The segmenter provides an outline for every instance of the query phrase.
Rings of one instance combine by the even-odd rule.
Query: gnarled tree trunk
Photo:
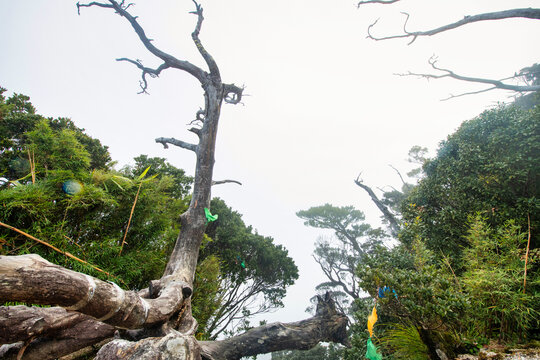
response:
[[[166,69],[172,68],[188,72],[198,80],[204,89],[205,108],[197,112],[193,127],[189,130],[199,137],[198,145],[171,138],[162,137],[155,140],[164,146],[173,145],[192,151],[196,154],[196,166],[192,199],[188,210],[180,216],[181,231],[161,279],[152,281],[148,288],[138,292],[121,290],[117,285],[57,266],[36,255],[10,256],[0,257],[0,302],[15,301],[56,306],[51,308],[37,308],[18,306],[0,308],[0,344],[7,344],[0,348],[0,356],[7,358],[42,359],[54,359],[115,337],[98,352],[97,359],[230,359],[284,349],[306,349],[315,345],[320,341],[335,341],[346,343],[346,317],[336,312],[333,302],[328,296],[321,300],[315,317],[297,323],[268,325],[250,330],[244,334],[224,341],[198,342],[193,335],[198,324],[191,314],[190,299],[199,250],[206,226],[205,209],[210,206],[215,146],[222,102],[236,104],[241,101],[243,89],[231,84],[223,84],[216,62],[199,41],[199,34],[203,20],[203,8],[194,0],[197,23],[191,37],[207,65],[206,70],[166,53],[154,46],[134,16],[127,11],[131,4],[110,0],[106,3],[94,2],[86,4],[77,4],[78,10],[87,7],[109,8],[128,21],[145,47],[164,63],[155,69],[144,67],[140,61],[125,58],[117,59],[137,66],[142,72],[141,88],[144,93],[147,87],[146,75],[156,76]]]

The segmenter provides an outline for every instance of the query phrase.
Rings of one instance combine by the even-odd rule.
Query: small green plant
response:
[[[389,325],[389,329],[386,330],[383,337],[381,338],[381,342],[387,352],[392,354],[393,358],[397,359],[420,360],[425,360],[429,359],[428,354],[428,350],[426,346],[422,341],[416,327],[409,325],[396,323]]]
[[[470,299],[470,319],[478,330],[489,337],[497,337],[505,340],[524,339],[528,331],[538,324],[540,318],[538,286],[539,280],[538,275],[531,275],[529,288],[523,293],[523,276],[524,270],[523,245],[526,240],[526,234],[522,233],[514,221],[508,221],[502,226],[492,229],[484,217],[478,215],[470,219],[471,224],[467,237],[471,247],[464,251],[466,271],[463,276],[464,290]]]

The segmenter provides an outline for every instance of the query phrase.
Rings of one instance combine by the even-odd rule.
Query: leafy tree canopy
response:
[[[246,327],[245,319],[249,316],[269,311],[283,305],[282,300],[285,295],[287,286],[292,285],[298,277],[298,269],[294,262],[288,255],[288,251],[281,245],[276,245],[271,237],[262,236],[244,223],[240,214],[226,205],[224,201],[215,197],[211,202],[211,213],[220,215],[217,221],[208,224],[206,233],[212,240],[203,245],[199,258],[201,262],[211,256],[217,256],[220,260],[220,271],[222,275],[220,292],[221,298],[221,308],[212,316],[205,331],[214,338],[226,329],[231,323],[241,327]]]
[[[3,151],[0,155],[0,160],[10,165],[12,182],[0,190],[0,221],[41,239],[57,249],[35,242],[12,230],[0,228],[2,243],[1,254],[15,254],[36,253],[57,264],[113,281],[126,288],[140,289],[148,286],[148,281],[160,277],[180,229],[178,215],[187,209],[193,179],[163,159],[141,155],[135,158],[135,164],[116,171],[105,166],[110,160],[107,150],[99,141],[88,136],[68,119],[46,119],[37,114],[28,97],[16,94],[8,99],[1,98],[2,125],[11,130],[2,134]],[[211,203],[212,212],[220,215],[218,221],[209,224],[196,273],[192,306],[200,325],[198,337],[202,339],[216,336],[227,329],[247,326],[249,316],[281,306],[286,288],[298,278],[298,269],[283,246],[274,244],[273,239],[260,235],[242,221],[240,214],[227,206],[223,200],[215,199]],[[99,271],[66,255],[67,252],[104,271]],[[93,169],[92,161],[104,165]]]
[[[540,109],[537,107],[527,112],[515,106],[503,106],[498,108],[486,111],[476,118],[462,124],[460,128],[445,141],[441,143],[436,157],[426,162],[424,166],[425,176],[402,204],[402,211],[405,222],[412,223],[418,216],[422,221],[419,229],[428,247],[438,253],[440,251],[455,258],[467,244],[464,238],[468,216],[477,212],[484,214],[491,225],[496,226],[502,225],[509,219],[516,219],[523,230],[527,229],[527,217],[531,217],[531,228],[538,228],[540,217],[539,187],[540,173]],[[403,241],[410,244],[414,237],[405,229],[400,236]]]
[[[38,115],[28,96],[20,94],[14,94],[6,98],[5,94],[6,89],[0,87],[0,176],[8,180],[16,180],[30,173],[30,160],[34,156],[40,172],[56,168],[69,169],[75,172],[84,169],[107,169],[107,165],[111,160],[107,147],[102,145],[99,140],[95,139],[84,133],[84,129],[76,127],[72,121],[66,118],[48,119]],[[59,149],[63,147],[72,153],[60,154],[56,150],[49,153],[49,146],[55,147]]]
[[[322,237],[317,241],[314,256],[315,260],[320,266],[327,279],[316,287],[319,292],[330,291],[343,311],[347,311],[354,299],[358,299],[362,290],[359,285],[355,273],[357,265],[369,257],[373,248],[381,243],[384,233],[381,229],[374,229],[368,224],[364,222],[365,218],[363,213],[351,206],[341,207],[326,204],[297,212],[297,216],[305,220],[305,225],[334,231],[335,238],[328,238]]]

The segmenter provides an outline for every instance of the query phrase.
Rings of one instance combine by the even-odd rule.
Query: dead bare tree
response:
[[[402,12],[405,16],[405,20],[403,26],[403,33],[379,37],[372,34],[373,28],[379,20],[377,20],[370,25],[367,30],[367,38],[377,41],[393,39],[410,38],[409,45],[413,43],[417,38],[431,36],[455,29],[462,26],[482,21],[502,20],[506,19],[517,18],[540,20],[540,9],[532,8],[519,8],[494,12],[490,12],[467,16],[460,20],[431,29],[418,31],[408,31],[407,24],[410,17],[408,13]],[[529,74],[528,69],[523,69],[518,73],[503,79],[487,79],[478,77],[466,76],[458,74],[451,70],[442,68],[437,65],[437,59],[433,56],[429,61],[430,66],[439,72],[438,74],[430,74],[409,72],[404,74],[397,74],[401,76],[417,76],[429,79],[436,79],[445,77],[474,83],[487,84],[492,86],[482,90],[469,92],[456,95],[451,95],[444,100],[465,95],[476,94],[496,89],[508,90],[520,93],[535,92],[540,90],[540,85],[536,83],[527,83],[526,79]],[[362,1],[356,3],[358,7],[368,4],[392,4],[401,0],[380,1],[380,0]],[[508,83],[511,79],[524,81],[525,84],[519,85]]]
[[[180,216],[181,231],[162,277],[149,283],[149,287],[138,292],[121,290],[115,283],[105,281],[55,265],[36,255],[0,256],[0,301],[47,305],[54,307],[40,308],[24,306],[7,306],[0,309],[0,357],[21,359],[54,359],[110,339],[98,352],[96,359],[238,359],[245,356],[285,349],[307,349],[322,341],[347,342],[346,333],[347,318],[335,310],[334,302],[328,297],[319,299],[319,309],[314,317],[300,322],[288,324],[273,324],[251,330],[242,335],[224,341],[198,342],[194,336],[198,324],[192,316],[190,301],[199,250],[207,222],[204,209],[210,207],[211,185],[232,181],[213,181],[214,152],[222,103],[238,104],[241,100],[243,88],[222,82],[218,65],[201,43],[199,35],[203,21],[203,8],[194,0],[197,22],[191,37],[209,70],[203,69],[185,60],[178,59],[153,45],[135,16],[127,12],[132,3],[110,0],[106,2],[77,3],[77,8],[97,7],[109,9],[127,20],[147,50],[164,63],[154,69],[146,67],[138,60],[122,58],[116,60],[131,63],[141,70],[141,91],[146,92],[148,85],[146,76],[156,77],[168,68],[187,72],[198,80],[204,90],[205,108],[196,112],[198,126],[188,129],[198,136],[199,143],[193,144],[172,138],[161,137],[155,140],[164,146],[173,145],[196,153],[196,166],[192,198],[188,210]]]

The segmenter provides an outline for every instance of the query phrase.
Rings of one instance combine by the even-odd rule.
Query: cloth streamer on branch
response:
[[[208,208],[204,208],[205,214],[207,221],[207,222],[211,222],[216,220],[218,219],[218,215],[213,215],[211,214],[209,209]]]
[[[368,323],[367,325],[370,335],[371,338],[373,334],[373,327],[377,320],[378,319],[377,314],[377,312],[375,306],[372,311],[372,313],[368,318]]]
[[[237,265],[240,260],[240,263],[241,267],[245,269],[246,268],[245,261],[240,258],[240,256],[237,256],[237,262],[236,260]]]
[[[368,340],[367,341],[367,349],[365,357],[370,360],[382,360],[382,356],[381,354],[377,352],[377,348],[376,347],[373,343],[371,339],[373,335],[373,328],[378,319],[376,308],[374,305],[371,315],[369,315],[367,325],[370,336]]]
[[[392,292],[397,300],[397,298],[398,298],[395,290],[390,288],[386,286],[383,287],[378,289],[378,297],[380,298],[384,298],[387,296],[384,294]]]
[[[382,356],[381,354],[377,352],[377,348],[376,347],[372,342],[371,338],[370,337],[367,341],[367,349],[365,357],[370,360],[382,360]]]

